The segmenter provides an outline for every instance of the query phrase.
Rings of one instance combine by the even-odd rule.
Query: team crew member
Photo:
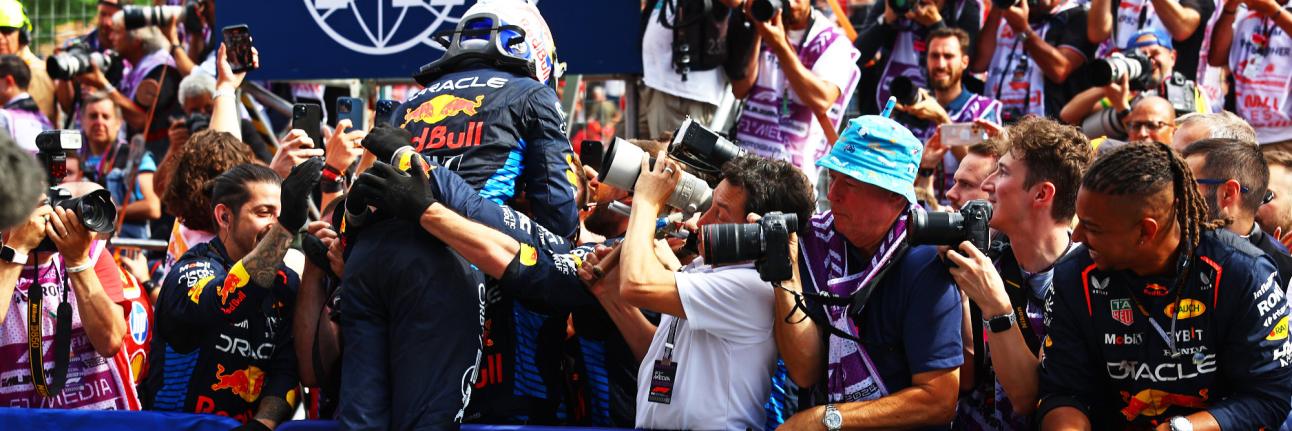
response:
[[[1246,239],[1269,256],[1278,270],[1280,285],[1286,288],[1292,275],[1292,258],[1278,238],[1267,232],[1255,221],[1258,209],[1273,197],[1269,190],[1270,169],[1258,146],[1235,140],[1208,139],[1192,143],[1181,153],[1195,176],[1198,189],[1208,204],[1209,218],[1229,220],[1228,230]]]
[[[299,281],[297,274],[282,264],[293,236],[305,223],[309,192],[315,188],[321,175],[322,160],[312,159],[297,166],[279,188],[279,176],[266,166],[242,164],[214,179],[211,193],[212,213],[218,232],[215,240],[192,247],[175,264],[165,280],[158,299],[155,345],[149,376],[144,383],[145,409],[218,414],[235,418],[258,429],[271,429],[292,417],[298,382],[296,357],[291,342],[291,317]]]
[[[1057,117],[1061,109],[1079,89],[1085,78],[1069,79],[1078,68],[1094,55],[1094,48],[1085,35],[1087,13],[1076,0],[1042,0],[1034,6],[1025,1],[1008,8],[993,8],[988,15],[982,34],[988,36],[979,38],[976,55],[971,70],[976,73],[987,72],[986,96],[999,100],[1003,105],[1002,118],[1004,122],[1011,124],[1020,120],[1026,115]]]
[[[882,117],[864,116],[853,120],[829,155],[817,163],[832,172],[829,198],[833,211],[813,216],[801,241],[793,280],[775,292],[774,335],[790,376],[801,387],[816,386],[825,390],[811,399],[799,398],[802,405],[812,406],[791,417],[784,425],[792,429],[825,427],[832,430],[868,426],[882,428],[948,427],[954,416],[962,361],[962,312],[960,296],[932,246],[910,246],[905,235],[909,211],[918,211],[912,185],[923,145],[896,122]],[[860,311],[852,307],[855,293],[869,292]],[[890,164],[877,161],[889,156]]]
[[[1288,415],[1292,390],[1286,303],[1273,264],[1258,248],[1207,220],[1205,199],[1199,194],[1187,164],[1164,143],[1126,145],[1098,158],[1085,175],[1077,199],[1078,224],[1073,239],[1084,244],[1055,270],[1053,291],[1047,299],[1047,338],[1044,343],[1040,373],[1040,403],[1037,414],[1043,429],[1119,429],[1148,426],[1176,430],[1245,430],[1277,428]]]
[[[1084,136],[1074,128],[1041,118],[1028,118],[1010,128],[1009,149],[983,186],[994,209],[989,225],[1005,238],[1005,246],[990,257],[967,242],[946,255],[956,266],[950,272],[965,295],[976,306],[967,317],[973,334],[972,372],[972,391],[959,399],[958,422],[965,429],[999,430],[1004,429],[1031,429],[1030,414],[1036,405],[1038,353],[1046,330],[1042,322],[1045,294],[1051,288],[1054,265],[1074,248],[1070,233],[1081,175],[1093,157],[1093,150]]]

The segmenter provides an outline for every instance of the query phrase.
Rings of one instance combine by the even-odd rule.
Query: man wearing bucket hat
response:
[[[1176,67],[1177,54],[1171,38],[1165,31],[1158,29],[1146,29],[1136,32],[1121,50],[1125,55],[1146,57],[1152,66],[1152,74],[1141,79],[1129,80],[1125,77],[1106,86],[1090,88],[1078,94],[1061,110],[1060,117],[1065,123],[1083,125],[1083,131],[1090,137],[1107,136],[1114,139],[1126,139],[1128,135],[1126,129],[1121,127],[1132,108],[1147,96],[1159,96],[1171,102],[1177,116],[1193,112],[1210,112],[1207,101],[1195,82],[1179,72]],[[1105,59],[1097,61],[1109,62]]]
[[[26,90],[34,101],[34,107],[51,122],[55,122],[57,113],[54,108],[54,87],[53,82],[47,73],[45,61],[36,56],[30,48],[32,25],[26,14],[22,4],[15,0],[0,0],[0,55],[9,54],[20,56],[30,69],[31,73],[30,83]]]
[[[906,231],[909,211],[920,211],[912,188],[924,145],[909,131],[886,117],[865,116],[852,120],[828,155],[816,163],[829,171],[831,182],[828,198],[834,210],[814,216],[800,241],[793,279],[776,290],[774,336],[791,378],[802,387],[814,386],[817,390],[800,398],[801,406],[810,406],[784,423],[789,429],[824,426],[831,430],[863,425],[884,428],[947,428],[955,412],[960,366],[963,362],[960,296],[935,247],[908,245]]]

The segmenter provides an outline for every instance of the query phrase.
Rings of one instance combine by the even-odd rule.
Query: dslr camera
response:
[[[79,197],[72,197],[69,191],[56,186],[67,176],[67,155],[69,151],[79,151],[82,144],[82,134],[77,130],[51,130],[40,133],[36,138],[37,157],[45,166],[51,186],[47,193],[50,205],[72,210],[86,228],[94,232],[106,233],[114,231],[117,212],[109,192],[101,189]],[[45,238],[35,251],[56,251],[55,245],[49,238]]]
[[[685,164],[700,174],[714,188],[720,180],[722,166],[728,162],[746,154],[744,150],[721,135],[703,126],[687,116],[674,134],[674,139],[669,145],[669,151],[670,157]]]
[[[986,253],[991,245],[988,224],[994,211],[991,204],[985,200],[972,200],[965,204],[959,212],[927,212],[915,210],[910,213],[906,232],[910,243],[918,245],[941,245],[955,247],[964,241],[969,241],[979,250]]]
[[[896,76],[890,82],[889,87],[891,96],[895,97],[898,103],[902,105],[913,105],[917,103],[921,100],[919,89],[909,77],[905,76]]]
[[[68,80],[85,73],[90,72],[95,65],[107,76],[110,81],[118,81],[122,73],[123,63],[118,53],[110,50],[101,53],[93,50],[82,41],[76,40],[67,45],[65,49],[61,52],[51,55],[46,63],[46,72],[52,79],[63,80]]]
[[[642,158],[649,158],[652,168],[656,159],[637,146],[620,138],[615,138],[605,149],[603,159],[600,165],[604,168],[599,172],[598,180],[625,191],[632,191],[640,174]],[[708,209],[712,202],[712,190],[707,183],[689,172],[683,171],[682,176],[666,203],[669,206],[690,213],[702,212]]]
[[[1123,53],[1119,52],[1110,55],[1106,58],[1093,61],[1091,65],[1091,85],[1103,87],[1119,81],[1124,77],[1128,78],[1130,90],[1142,91],[1147,90],[1153,86],[1152,77],[1152,63],[1147,57],[1136,52]]]
[[[758,223],[746,224],[714,224],[701,227],[700,238],[700,252],[706,264],[717,265],[753,260],[762,280],[772,282],[789,280],[792,276],[790,253],[798,252],[789,248],[789,234],[799,230],[799,222],[796,214],[786,214],[779,212],[770,212],[762,216]]]
[[[183,6],[160,5],[148,6],[124,5],[122,10],[113,16],[113,21],[122,24],[128,31],[149,26],[161,26],[171,19],[177,17],[181,20],[188,31],[198,31],[202,26],[200,19],[201,14],[205,9],[207,0],[187,0]]]

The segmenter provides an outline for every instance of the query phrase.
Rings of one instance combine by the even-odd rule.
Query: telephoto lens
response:
[[[776,14],[780,13],[783,7],[783,0],[751,0],[752,2],[750,9],[750,13],[753,18],[759,21],[766,22],[772,19]]]
[[[115,74],[120,64],[119,56],[114,52],[110,50],[103,53],[93,51],[83,46],[72,46],[62,52],[50,56],[46,62],[46,72],[53,79],[68,80],[87,72],[91,71],[93,66],[97,66],[103,72],[110,77]]]
[[[164,5],[154,6],[144,6],[126,5],[122,7],[122,10],[113,15],[113,20],[121,24],[128,30],[132,30],[149,26],[158,26],[163,25],[170,19],[176,17],[183,19],[185,14],[185,7]]]
[[[764,245],[762,227],[758,224],[714,224],[701,227],[700,253],[707,264],[714,265],[752,260],[760,258],[764,251]]]
[[[1106,86],[1119,81],[1125,76],[1132,83],[1151,73],[1152,63],[1147,57],[1134,53],[1129,54],[1113,53],[1107,58],[1096,60],[1091,64],[1091,84],[1095,86]]]
[[[632,191],[640,172],[642,159],[651,157],[640,148],[620,138],[615,138],[605,150],[601,165],[604,169],[600,171],[598,180],[622,190]],[[690,214],[707,210],[712,203],[712,190],[706,182],[684,170],[680,179],[666,203],[670,207],[682,210]],[[656,162],[652,160],[651,165]]]

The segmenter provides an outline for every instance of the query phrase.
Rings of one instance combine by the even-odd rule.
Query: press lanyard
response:
[[[1006,60],[1003,70],[1003,75],[998,82],[996,90],[996,98],[1001,97],[1001,93],[1006,79],[1010,79],[1012,65],[1018,52],[1019,46],[1024,40],[1016,35],[1015,41]],[[1029,79],[1029,86],[1024,98],[1024,104],[1022,114],[1026,115],[1030,108],[1031,91]],[[1019,61],[1027,61],[1026,54]],[[1029,66],[1028,73],[1032,73]],[[1028,76],[1024,76],[1023,79],[1028,79]],[[1041,37],[1040,32],[1037,37]],[[1025,47],[1023,47],[1024,52],[1025,54]]]
[[[672,356],[678,324],[676,320],[670,325],[669,334],[664,346],[662,361],[664,365],[668,365],[672,363]]]
[[[29,304],[28,317],[28,333],[29,363],[32,373],[33,384],[40,395],[44,397],[50,397],[60,392],[65,384],[70,356],[70,341],[72,309],[68,300],[69,290],[65,274],[59,274],[62,288],[62,300],[57,309],[54,345],[55,364],[51,379],[46,379],[44,367],[42,315],[43,311],[43,295],[44,287],[40,281],[39,258],[32,271],[36,273],[28,289]],[[55,264],[51,263],[49,270],[57,270]]]

